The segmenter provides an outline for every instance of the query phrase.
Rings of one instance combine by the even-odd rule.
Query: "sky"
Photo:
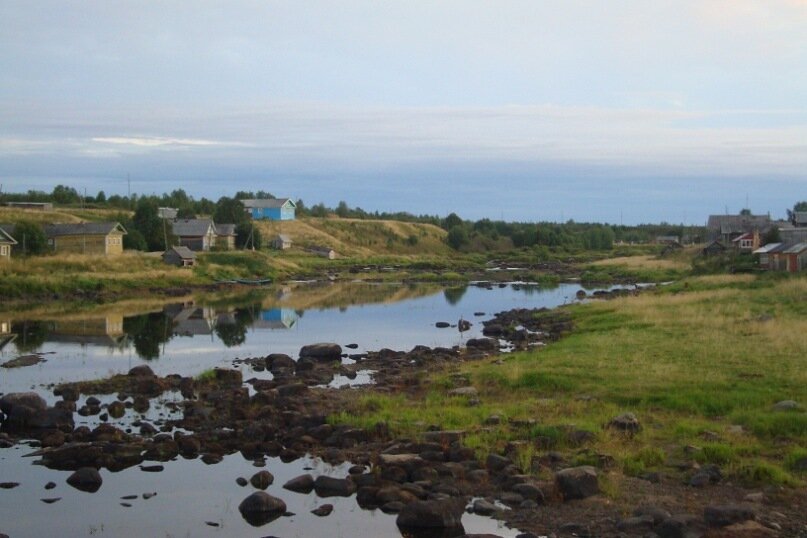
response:
[[[265,190],[278,196],[335,206],[340,201],[369,210],[527,221],[661,222],[703,224],[709,214],[750,210],[780,216],[807,193],[807,0],[459,1],[100,1],[4,0],[0,5],[0,182],[4,191],[46,190],[63,183],[90,194],[162,193],[181,188],[195,197],[217,198],[241,190]]]

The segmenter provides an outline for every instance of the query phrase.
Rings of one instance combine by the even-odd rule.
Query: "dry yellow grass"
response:
[[[643,255],[645,256],[632,256],[612,258],[597,261],[592,263],[592,265],[599,266],[622,266],[634,269],[667,269],[684,270],[690,267],[686,261],[676,258],[659,258],[655,256]]]
[[[361,257],[395,254],[446,255],[451,251],[445,242],[445,231],[438,227],[427,224],[398,222],[392,221],[309,217],[290,221],[279,222],[259,221],[255,223],[267,241],[280,233],[290,236],[294,243],[294,251],[318,245],[332,247],[340,256]]]

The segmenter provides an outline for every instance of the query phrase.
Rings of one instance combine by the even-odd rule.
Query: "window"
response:
[[[0,247],[0,255],[4,256],[8,255],[8,246],[4,245],[3,245],[1,246]]]

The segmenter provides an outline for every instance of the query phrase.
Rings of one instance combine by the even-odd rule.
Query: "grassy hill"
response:
[[[382,255],[450,255],[451,251],[445,242],[445,231],[435,225],[394,221],[307,217],[287,222],[256,221],[256,225],[263,235],[266,242],[279,233],[290,236],[296,249],[303,249],[313,246],[326,246],[335,250],[340,256],[357,257],[368,257]]]
[[[391,255],[412,255],[449,256],[452,252],[445,242],[445,231],[435,225],[390,221],[308,217],[288,222],[255,221],[256,227],[262,232],[266,244],[276,235],[282,233],[290,236],[295,244],[292,252],[298,252],[313,246],[326,246],[333,249],[342,257],[356,257],[361,258]],[[48,212],[0,207],[0,222],[14,222],[25,219],[42,224],[110,220],[125,212],[114,209],[57,208]]]

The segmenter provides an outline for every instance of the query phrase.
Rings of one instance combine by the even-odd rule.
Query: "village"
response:
[[[807,266],[807,211],[800,211],[798,203],[792,211],[788,209],[788,219],[774,219],[769,215],[755,215],[746,209],[735,215],[709,215],[703,228],[689,228],[688,235],[660,235],[645,238],[645,242],[663,246],[661,256],[703,241],[696,254],[704,259],[725,257],[748,256],[758,270],[794,272],[804,271]],[[182,267],[194,267],[198,254],[207,252],[262,248],[264,242],[255,228],[254,223],[274,224],[271,230],[278,230],[265,243],[265,247],[282,252],[293,248],[295,239],[290,233],[283,231],[282,224],[296,220],[297,204],[290,198],[229,199],[237,207],[235,215],[241,217],[240,222],[215,222],[213,218],[181,218],[179,208],[158,207],[156,216],[165,248],[161,254],[165,263]],[[47,242],[47,249],[41,249],[38,253],[116,256],[124,252],[128,231],[121,222],[93,220],[79,222],[46,224],[40,228]],[[10,259],[14,253],[25,255],[30,253],[27,247],[31,240],[18,232],[16,223],[0,223],[0,259]],[[34,213],[54,212],[53,202],[8,201],[4,205],[10,209]],[[310,254],[332,260],[337,257],[337,251],[329,245],[309,243],[300,249]]]

